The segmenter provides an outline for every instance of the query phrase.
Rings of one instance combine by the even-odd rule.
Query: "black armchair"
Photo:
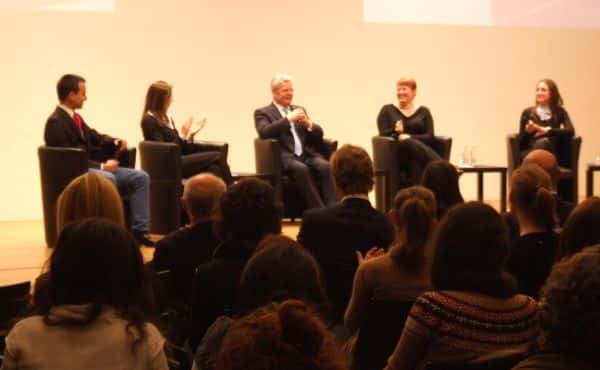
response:
[[[89,167],[88,160],[88,154],[84,149],[77,148],[39,146],[38,151],[42,192],[43,211],[46,243],[48,247],[53,247],[57,237],[56,222],[56,203],[59,196],[67,185],[75,178],[87,172]],[[136,149],[133,148],[126,151],[119,157],[120,165],[127,167],[134,167],[136,159]]]
[[[157,234],[166,234],[180,227],[182,223],[182,213],[180,205],[180,200],[183,190],[183,182],[181,162],[181,150],[178,144],[173,143],[150,141],[142,141],[139,145],[141,160],[141,168],[148,173],[150,180],[150,232]],[[219,151],[226,161],[228,150],[228,144],[221,142],[210,142],[206,141],[193,144],[200,151]]]
[[[289,174],[284,171],[281,159],[281,148],[279,142],[274,139],[265,139],[258,138],[254,139],[256,172],[262,175],[268,175],[272,180],[272,184],[279,200],[283,201],[284,207],[284,217],[294,219],[301,216],[306,207],[304,200],[299,195],[297,188],[300,184],[296,184]],[[325,138],[321,147],[318,148],[319,152],[327,159],[337,150],[338,141]]]
[[[561,198],[576,203],[578,202],[578,171],[579,159],[582,141],[580,136],[565,138],[561,138],[557,141],[555,150],[558,163],[560,167],[561,178],[558,184],[558,193]],[[519,144],[518,134],[508,134],[507,139],[508,171],[509,178],[513,171],[520,166],[522,161]]]
[[[390,207],[394,196],[398,190],[405,186],[404,175],[398,162],[397,149],[398,142],[394,138],[386,136],[375,136],[372,138],[373,154],[373,159],[376,173],[381,175],[376,177],[375,182],[376,204],[377,209],[385,213]],[[452,142],[452,138],[441,136],[435,136],[431,147],[442,159],[449,160]]]

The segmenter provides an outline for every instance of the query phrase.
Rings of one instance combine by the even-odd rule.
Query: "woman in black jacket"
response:
[[[182,126],[180,135],[175,126],[173,118],[166,114],[172,101],[172,86],[164,81],[156,81],[148,89],[146,96],[144,111],[141,123],[144,139],[150,141],[171,142],[180,145],[182,156],[182,175],[185,179],[201,172],[211,172],[220,177],[227,183],[231,183],[231,173],[225,158],[217,151],[208,151],[203,147],[194,143],[194,136],[206,125],[206,118],[196,123],[191,117]]]
[[[521,157],[522,159],[531,151],[535,149],[543,149],[555,153],[557,141],[561,138],[569,138],[574,136],[574,128],[568,113],[563,106],[563,100],[556,84],[552,79],[543,79],[538,82],[536,88],[535,105],[526,109],[522,112],[520,122],[519,141]]]

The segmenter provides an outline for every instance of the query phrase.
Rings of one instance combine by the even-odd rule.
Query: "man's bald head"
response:
[[[188,179],[185,184],[182,200],[192,223],[209,219],[213,208],[217,201],[226,190],[226,186],[222,179],[210,173],[203,173],[194,176]]]
[[[557,160],[554,154],[546,150],[540,149],[536,149],[527,154],[523,161],[523,164],[535,164],[539,166],[548,173],[551,178],[554,190],[555,190],[560,179],[560,170],[558,165]]]

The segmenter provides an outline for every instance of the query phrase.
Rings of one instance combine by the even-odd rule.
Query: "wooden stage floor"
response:
[[[46,247],[44,239],[44,233],[43,222],[41,221],[20,221],[0,222],[0,286],[26,281],[33,281],[40,273],[44,264],[49,256],[52,250]],[[295,239],[299,228],[299,223],[284,222],[283,233]],[[140,247],[145,262],[151,260],[154,252],[153,248]],[[156,235],[153,239],[159,240],[161,236]]]

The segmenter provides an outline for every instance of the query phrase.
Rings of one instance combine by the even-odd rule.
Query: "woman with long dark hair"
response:
[[[87,219],[66,225],[61,232],[49,262],[49,277],[46,295],[35,303],[35,315],[22,320],[16,324],[7,337],[3,369],[159,369],[164,370],[168,369],[164,348],[165,341],[157,329],[149,320],[153,313],[153,299],[144,271],[142,257],[135,241],[127,230],[107,220]]]
[[[141,126],[145,140],[176,143],[180,146],[182,155],[182,177],[187,178],[202,172],[211,172],[220,177],[228,184],[232,181],[230,170],[225,158],[217,151],[208,151],[194,143],[194,138],[206,123],[206,118],[196,123],[191,117],[182,125],[181,136],[175,126],[174,120],[167,114],[172,101],[172,86],[164,81],[156,81],[150,85],[147,92]]]
[[[413,305],[399,341],[394,352],[388,361],[387,370],[420,369],[427,363],[473,363],[525,353],[536,339],[537,329],[536,315],[538,310],[538,303],[530,297],[518,294],[514,278],[503,269],[509,254],[507,233],[500,215],[491,207],[482,203],[472,202],[454,206],[438,225],[434,244],[435,254],[431,271],[434,290],[421,295]]]
[[[521,156],[523,159],[531,150],[538,149],[543,149],[552,152],[556,155],[556,145],[559,138],[566,138],[574,136],[574,128],[568,113],[563,106],[564,102],[558,88],[557,84],[551,79],[541,79],[536,86],[535,105],[526,109],[522,112],[520,122],[519,141]]]

